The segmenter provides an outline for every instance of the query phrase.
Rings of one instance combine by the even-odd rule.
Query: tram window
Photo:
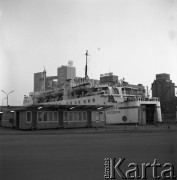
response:
[[[42,120],[42,112],[40,111],[39,110],[37,116],[38,122],[41,122]]]
[[[67,112],[64,112],[64,121],[67,121]]]
[[[74,112],[74,119],[72,120],[77,121],[78,121],[78,112]]]
[[[47,121],[47,112],[43,112],[44,113],[44,117],[43,115],[44,118],[44,121]]]
[[[82,121],[82,114],[83,113],[79,112],[79,121]]]
[[[32,120],[32,112],[31,111],[27,111],[26,114],[26,122],[31,122]]]
[[[84,122],[86,119],[87,121],[86,112],[83,112],[83,118]]]
[[[52,112],[48,112],[48,119],[49,121],[53,121],[52,114]]]
[[[57,117],[58,113],[57,111],[55,112],[54,113],[54,121],[57,121]]]
[[[72,121],[72,112],[70,112],[69,115],[69,121]]]

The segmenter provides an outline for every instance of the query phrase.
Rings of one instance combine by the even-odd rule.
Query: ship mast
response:
[[[85,73],[85,77],[89,76],[87,74],[87,59],[88,55],[88,51],[87,49],[85,56],[86,54],[86,60]]]

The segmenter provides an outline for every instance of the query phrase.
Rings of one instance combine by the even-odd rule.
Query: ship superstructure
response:
[[[123,79],[119,81],[114,78],[113,77],[114,81],[108,81],[113,74],[112,73],[102,74],[100,78],[104,81],[101,81],[99,85],[94,85],[90,80],[87,74],[87,62],[88,50],[86,53],[86,57],[85,78],[77,78],[73,80],[67,78],[62,88],[50,90],[30,93],[30,96],[24,98],[24,105],[38,104],[65,105],[79,106],[90,105],[111,105],[114,106],[106,110],[105,114],[106,114],[105,118],[107,124],[117,124],[122,123],[126,120],[126,123],[151,124],[162,121],[161,114],[160,103],[158,98],[154,97],[150,98],[148,94],[143,85],[131,85]]]

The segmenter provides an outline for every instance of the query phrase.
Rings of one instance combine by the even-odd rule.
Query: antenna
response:
[[[85,53],[86,57],[86,61],[85,72],[85,77],[89,76],[87,74],[87,60],[88,54],[88,50],[86,50],[86,55]]]

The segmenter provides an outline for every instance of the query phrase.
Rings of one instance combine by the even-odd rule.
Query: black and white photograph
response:
[[[142,179],[152,180],[159,179],[177,179],[177,0],[0,0],[0,113],[0,180],[71,180]]]

